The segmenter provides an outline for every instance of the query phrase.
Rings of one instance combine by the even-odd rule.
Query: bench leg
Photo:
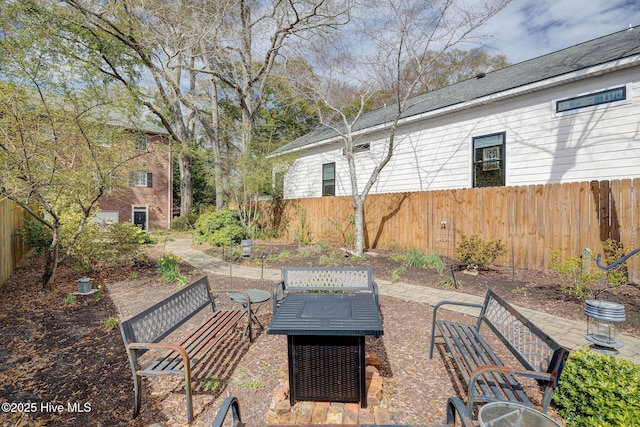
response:
[[[454,427],[456,424],[456,420],[458,417],[461,423],[463,427],[473,427],[473,422],[470,414],[468,413],[464,404],[458,397],[449,397],[447,404],[447,415],[446,420],[447,426]]]
[[[137,417],[139,413],[141,405],[141,377],[138,375],[134,375],[134,411],[133,418]]]
[[[186,403],[187,407],[187,413],[188,425],[192,424],[193,418],[193,414],[192,391],[192,387],[190,375],[186,373],[185,378]]]

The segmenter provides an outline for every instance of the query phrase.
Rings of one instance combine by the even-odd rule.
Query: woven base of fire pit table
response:
[[[347,402],[360,402],[366,408],[364,337],[308,336],[289,336],[290,365],[289,369],[291,406],[297,401],[315,400],[320,401]]]

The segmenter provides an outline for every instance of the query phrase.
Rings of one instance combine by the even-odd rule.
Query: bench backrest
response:
[[[283,279],[274,286],[274,292],[273,303],[275,312],[278,306],[277,290],[278,286],[282,287],[283,295],[285,291],[328,291],[332,292],[345,291],[366,291],[372,294],[377,305],[379,305],[378,290],[377,285],[373,279],[373,267],[356,267],[334,268],[312,267],[283,267],[281,273]]]
[[[484,305],[478,323],[478,328],[484,320],[509,349],[527,369],[540,372],[555,373],[558,379],[569,352],[522,315],[514,308],[491,290],[486,293]]]
[[[155,343],[160,341],[204,308],[208,306],[215,310],[214,301],[211,295],[207,276],[202,277],[184,288],[138,314],[120,323],[120,327],[125,345],[129,343]],[[138,351],[138,356],[145,352]]]
[[[367,267],[327,268],[315,267],[282,267],[282,276],[287,290],[332,290],[336,291],[347,290],[367,290],[371,291],[373,288],[373,267]]]
[[[367,291],[372,293],[377,302],[378,297],[377,287],[373,279],[373,267],[356,267],[334,268],[312,267],[282,267],[282,276],[285,289],[295,291]]]

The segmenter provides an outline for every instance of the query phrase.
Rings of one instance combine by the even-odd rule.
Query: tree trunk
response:
[[[45,264],[44,271],[42,277],[42,285],[43,289],[52,290],[54,282],[58,264],[59,248],[59,242],[57,230],[53,230],[53,238],[52,242],[45,252]]]
[[[216,209],[222,209],[224,206],[224,177],[222,168],[223,162],[220,150],[219,133],[219,115],[218,106],[217,85],[215,79],[211,78],[210,84],[212,93],[211,98],[211,129],[210,138],[213,152],[214,162],[213,166],[214,170]]]
[[[193,188],[192,165],[192,159],[189,154],[181,153],[178,160],[180,175],[180,194],[181,198],[180,211],[180,216],[185,216],[193,209]]]
[[[354,195],[354,224],[355,232],[354,249],[354,253],[358,256],[362,256],[364,253],[364,204],[365,197],[361,197],[358,195]]]

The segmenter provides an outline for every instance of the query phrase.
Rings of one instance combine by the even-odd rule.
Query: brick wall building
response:
[[[97,215],[100,219],[116,222],[131,222],[140,226],[145,230],[170,228],[172,202],[172,176],[171,145],[169,140],[165,135],[153,133],[131,134],[130,149],[140,151],[140,156],[130,162],[126,172],[122,174],[121,178],[125,183],[105,196],[99,203],[100,211]]]

